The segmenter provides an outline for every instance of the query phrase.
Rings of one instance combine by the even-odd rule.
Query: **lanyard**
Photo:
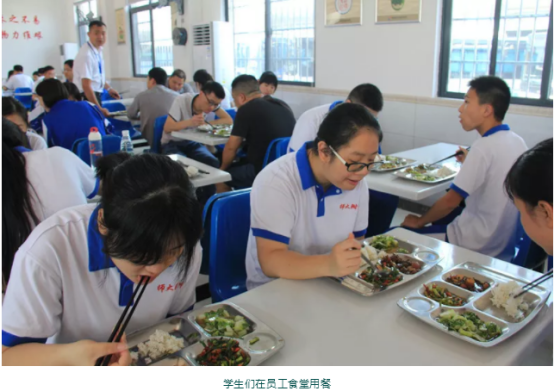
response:
[[[87,42],[88,45],[90,49],[91,49],[95,56],[98,60],[99,72],[101,76],[102,74],[102,66],[100,57],[98,53],[94,50],[92,44],[91,46],[90,42]]]

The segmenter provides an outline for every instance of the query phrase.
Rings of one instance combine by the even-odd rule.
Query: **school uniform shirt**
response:
[[[448,241],[454,244],[493,257],[508,260],[513,256],[518,215],[517,210],[504,191],[503,183],[508,172],[517,158],[528,149],[521,137],[511,131],[508,125],[500,125],[490,130],[472,144],[471,149],[457,176],[450,187],[466,200],[466,206],[463,211],[447,228]]]
[[[196,94],[186,93],[179,96],[175,98],[171,107],[168,114],[175,122],[181,122],[179,121],[189,120],[196,114],[193,109],[193,105],[195,100],[200,95]],[[170,133],[163,132],[161,143],[162,145],[166,144],[170,141],[184,141],[178,138],[173,137]],[[206,113],[202,113],[205,119],[207,118]]]
[[[101,342],[106,341],[132,295],[134,284],[116,268],[111,259],[102,252],[103,244],[97,223],[98,210],[91,204],[64,210],[45,221],[35,229],[16,254],[3,306],[2,345],[10,347],[30,342],[47,343],[69,343],[85,339]],[[182,313],[195,303],[195,287],[201,262],[201,247],[197,244],[185,281],[179,281],[177,267],[171,266],[148,285],[131,319],[127,329],[128,334],[161,321],[168,316]]]
[[[35,151],[40,150],[47,149],[47,145],[46,142],[41,136],[30,131],[27,131],[26,134],[27,139],[28,139],[31,150]]]
[[[66,99],[57,102],[50,110],[44,114],[43,121],[43,132],[49,146],[59,146],[71,150],[73,143],[78,139],[83,138],[87,138],[92,127],[96,127],[103,137],[106,135],[106,125],[102,113],[93,105],[85,101],[74,102]]]
[[[104,60],[103,55],[103,48],[98,49],[93,46],[90,42],[86,42],[80,49],[74,61],[73,71],[74,75],[73,80],[74,84],[79,88],[80,92],[84,92],[82,84],[82,79],[86,78],[91,80],[91,86],[94,92],[102,93],[106,81]]]
[[[39,85],[41,81],[42,82],[45,78],[44,76],[40,76],[34,83],[32,89],[33,87],[33,93],[37,92],[36,91],[36,87],[37,89],[38,83]]]
[[[17,74],[15,75],[14,75],[7,81],[6,86],[9,90],[13,90],[14,91],[18,88],[30,88],[32,91],[34,87],[34,82],[32,78],[30,76],[23,74]]]
[[[98,192],[99,183],[92,168],[83,162],[80,158],[70,151],[59,147],[55,147],[47,149],[23,152],[25,158],[27,178],[30,184],[30,190],[32,207],[39,221],[44,220],[61,210],[87,203],[87,198],[93,198]]]
[[[298,150],[307,142],[314,141],[317,135],[319,128],[325,117],[330,110],[331,104],[324,104],[326,105],[319,106],[306,111],[299,117],[294,128],[288,148],[288,152],[294,152]]]
[[[263,273],[259,262],[256,243],[256,237],[268,239],[286,244],[289,250],[305,255],[316,255],[329,254],[334,245],[347,239],[351,232],[357,237],[365,236],[368,225],[368,215],[369,195],[367,186],[363,180],[351,191],[342,190],[332,185],[325,191],[316,181],[310,165],[307,153],[311,143],[307,143],[295,153],[287,155],[271,163],[255,179],[251,194],[251,230],[249,234],[246,257],[247,286],[249,290],[273,280]]]
[[[193,93],[195,92],[193,88],[190,84],[186,83],[184,83],[183,86],[179,92],[179,94],[189,93]]]

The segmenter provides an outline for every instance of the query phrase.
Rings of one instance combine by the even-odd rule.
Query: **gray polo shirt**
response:
[[[127,109],[127,114],[130,119],[137,119],[140,111],[141,127],[141,131],[143,136],[148,142],[151,147],[153,145],[154,133],[154,126],[156,118],[167,115],[174,101],[179,95],[178,93],[160,85],[157,85],[152,88],[142,92],[136,96],[132,104]]]

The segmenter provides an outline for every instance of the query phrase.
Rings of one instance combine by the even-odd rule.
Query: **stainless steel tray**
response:
[[[529,282],[520,278],[492,268],[474,263],[470,262],[454,267],[426,283],[426,285],[435,283],[445,287],[452,293],[462,297],[466,300],[467,304],[457,307],[445,306],[424,296],[423,284],[397,302],[398,306],[417,318],[437,329],[459,339],[480,347],[489,348],[506,340],[522,329],[534,319],[545,303],[551,292],[546,288],[539,286],[534,288],[523,296],[525,302],[529,305],[529,309],[525,311],[523,319],[517,320],[509,316],[504,310],[493,306],[490,299],[492,295],[491,291],[497,284],[503,282],[515,281],[521,285],[527,284]],[[502,334],[495,339],[485,342],[481,342],[453,331],[449,331],[447,327],[443,325],[436,320],[441,313],[452,309],[458,312],[473,312],[484,321],[496,323],[502,330]],[[470,291],[457,286],[446,281],[447,277],[456,274],[461,274],[491,283],[490,288],[480,293]]]
[[[335,280],[339,282],[345,287],[363,296],[369,297],[380,293],[386,290],[390,290],[402,285],[406,284],[419,277],[425,274],[441,261],[441,255],[429,248],[412,242],[399,239],[395,237],[399,244],[398,248],[407,250],[409,254],[397,253],[392,253],[412,259],[417,262],[422,266],[420,271],[414,274],[406,274],[400,273],[402,276],[402,280],[392,285],[385,287],[376,286],[360,278],[360,274],[370,266],[365,265],[360,267],[355,273]],[[367,238],[364,243],[369,244],[373,238]]]
[[[386,158],[397,160],[403,160],[403,162],[394,167],[384,168],[382,168],[380,164],[375,165],[371,172],[381,173],[394,171],[414,165],[417,161],[413,159],[410,159],[398,157],[391,155],[379,155],[381,160],[387,160]]]
[[[406,172],[410,168],[405,168],[401,170],[392,173],[396,176],[404,179],[422,183],[431,184],[441,183],[442,182],[451,180],[456,177],[460,169],[459,167],[453,164],[447,164],[436,167],[438,169],[428,171],[424,174],[431,176],[436,177],[436,180],[430,181],[418,179],[411,173]],[[445,166],[455,172],[449,176],[441,177],[436,176],[437,171],[443,166]]]
[[[139,366],[150,365],[185,365],[198,366],[196,358],[204,348],[200,341],[204,342],[212,338],[223,338],[238,341],[240,347],[249,355],[251,360],[248,366],[257,366],[272,356],[284,346],[284,341],[281,336],[242,308],[231,303],[221,303],[204,307],[186,314],[167,319],[158,324],[129,335],[127,339],[132,353],[138,351],[137,345],[142,342],[146,342],[153,333],[159,329],[167,332],[176,337],[184,339],[184,348],[176,353],[164,355],[156,360],[146,360],[141,356],[134,364]],[[242,338],[220,337],[213,337],[200,326],[196,319],[200,315],[220,308],[224,308],[232,315],[242,315],[250,325],[252,330]],[[255,338],[260,338],[254,345],[249,342]]]

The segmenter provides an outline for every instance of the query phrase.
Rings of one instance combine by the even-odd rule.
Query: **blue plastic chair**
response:
[[[161,146],[161,140],[163,133],[163,129],[168,116],[164,115],[157,118],[156,118],[154,126],[154,133],[153,142],[151,146],[151,148],[149,152],[154,153],[160,154],[162,153]]]
[[[111,112],[121,111],[125,111],[126,109],[125,105],[120,102],[114,102],[110,103],[105,103],[101,106]]]
[[[385,193],[373,190],[369,190],[369,214],[368,227],[366,237],[369,237],[381,234],[387,232],[389,229],[397,209],[400,197]]]
[[[250,227],[250,189],[247,191],[231,194],[218,200],[213,206],[211,221],[210,244],[210,272],[209,277],[212,302],[219,302],[233,297],[246,291],[246,275],[245,258]]]
[[[101,100],[102,102],[107,101],[114,100],[114,98],[109,94],[108,90],[104,89],[103,90],[101,94]]]
[[[268,164],[282,156],[284,156],[287,152],[288,145],[290,141],[290,137],[283,138],[279,138],[272,140],[267,150],[265,155],[263,167],[267,166]]]
[[[121,137],[114,135],[107,135],[102,137],[103,152],[103,156],[119,152],[121,147]],[[89,148],[88,142],[88,138],[82,138],[75,141],[72,147],[72,151],[82,160],[88,165],[91,164]]]
[[[14,98],[18,100],[27,110],[32,110],[33,106],[33,104],[32,95],[18,95],[23,93],[27,94],[32,93],[32,89],[28,88],[16,88],[14,92]]]

